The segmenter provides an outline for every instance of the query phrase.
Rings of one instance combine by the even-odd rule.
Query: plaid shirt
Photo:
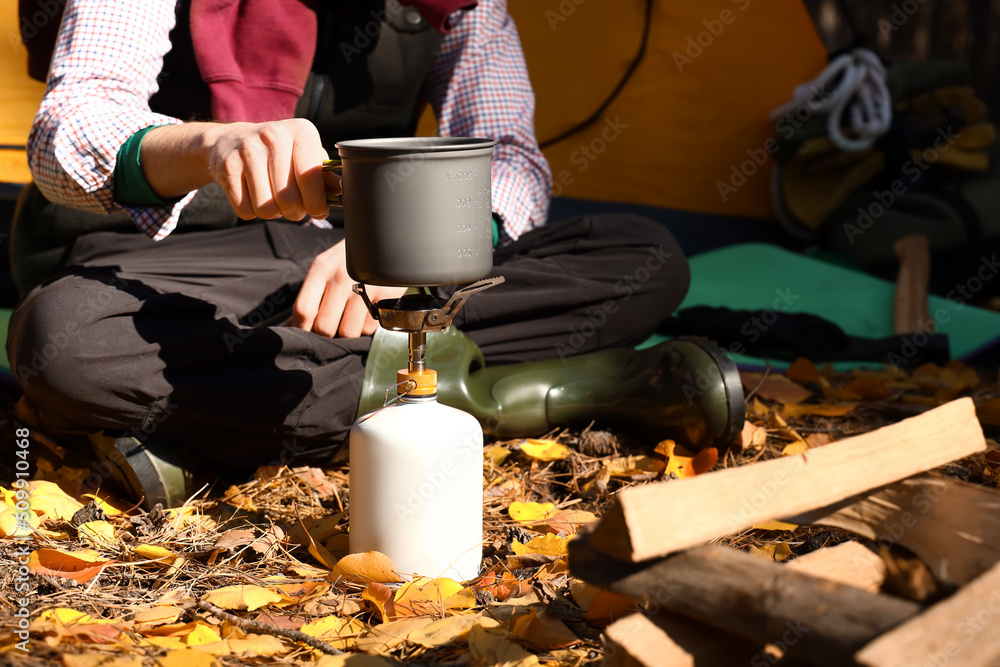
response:
[[[158,241],[174,230],[181,211],[195,192],[169,207],[122,207],[113,200],[113,177],[118,149],[130,135],[148,126],[183,122],[151,111],[148,102],[156,90],[164,55],[170,50],[169,33],[175,23],[176,0],[68,0],[44,95],[28,141],[29,164],[37,186],[53,202],[102,213],[126,209],[141,230]],[[435,111],[441,136],[477,136],[498,139],[492,162],[492,205],[505,221],[500,243],[507,243],[546,220],[552,176],[535,138],[533,129],[534,99],[515,25],[506,11],[506,0],[480,0],[478,9],[454,16],[454,29],[445,36],[425,83],[425,91]]]

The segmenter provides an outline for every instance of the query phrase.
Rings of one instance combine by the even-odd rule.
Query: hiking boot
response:
[[[90,436],[90,441],[97,459],[95,469],[118,485],[129,500],[140,501],[147,510],[151,510],[157,503],[166,508],[180,507],[188,498],[192,486],[194,463],[179,453],[180,448],[150,437],[142,441],[130,433],[116,435],[102,432]]]
[[[427,334],[427,367],[438,371],[438,401],[472,414],[480,421],[486,434],[497,437],[527,437],[541,435],[557,427],[584,426],[594,420],[655,439],[672,439],[691,450],[713,446],[723,447],[735,441],[742,429],[744,417],[743,388],[735,365],[717,345],[703,338],[677,338],[646,349],[612,348],[572,357],[486,368],[480,349],[456,329],[451,326],[443,332]],[[408,335],[378,329],[368,358],[358,416],[384,404],[386,389],[395,386],[395,371],[406,366]]]

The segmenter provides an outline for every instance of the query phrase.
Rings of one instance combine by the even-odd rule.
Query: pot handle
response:
[[[327,172],[333,172],[343,177],[342,166],[342,161],[339,159],[328,159],[323,161],[322,171]],[[342,194],[327,194],[327,200],[331,205],[343,207],[343,198]]]

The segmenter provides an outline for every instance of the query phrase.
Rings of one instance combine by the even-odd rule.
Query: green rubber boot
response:
[[[557,427],[584,426],[594,420],[652,438],[673,440],[693,450],[733,443],[742,429],[744,416],[743,388],[735,365],[716,344],[701,338],[679,338],[642,350],[614,348],[566,358],[486,368],[480,349],[452,326],[441,333],[427,333],[427,366],[438,372],[438,401],[474,415],[480,421],[486,434],[498,437],[529,437],[543,434]],[[358,416],[383,405],[393,395],[397,369],[406,367],[408,335],[379,329],[376,333],[367,363]]]
[[[165,509],[180,507],[186,501],[191,490],[194,462],[186,460],[172,453],[178,449],[159,441],[153,442],[151,438],[144,443],[128,434],[115,437],[103,432],[90,436],[90,442],[98,461],[97,470],[117,484],[128,498],[137,501],[141,500],[147,511],[160,503]]]

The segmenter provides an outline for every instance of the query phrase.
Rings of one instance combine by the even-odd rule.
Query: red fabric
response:
[[[334,0],[192,0],[190,23],[193,45],[199,69],[211,92],[213,118],[222,121],[248,121],[259,122],[293,117],[297,100],[302,95],[315,54],[317,27],[316,2]],[[476,7],[478,0],[401,0],[401,4],[417,7],[429,23],[442,32],[449,30],[448,17],[456,9]]]

